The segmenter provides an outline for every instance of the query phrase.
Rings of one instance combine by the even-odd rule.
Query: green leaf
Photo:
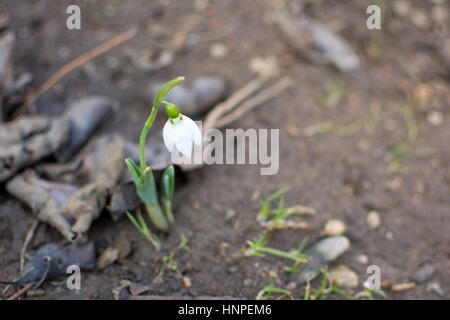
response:
[[[174,79],[165,84],[159,91],[154,100],[154,106],[158,107],[161,103],[166,95],[177,85],[184,81],[184,77],[178,77]]]
[[[158,200],[156,186],[153,174],[151,168],[147,167],[143,174],[136,185],[136,190],[138,195],[143,202],[148,205],[154,205],[158,204]]]
[[[163,174],[161,184],[161,189],[162,197],[170,201],[172,200],[174,190],[175,180],[175,171],[173,165],[172,165],[167,168]]]
[[[141,180],[142,174],[138,167],[131,158],[126,158],[125,161],[131,176],[132,177],[135,184],[137,186]]]

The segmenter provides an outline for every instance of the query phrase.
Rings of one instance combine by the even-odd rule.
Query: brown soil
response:
[[[174,209],[177,223],[169,235],[160,235],[164,250],[157,252],[146,242],[126,218],[114,223],[106,211],[93,225],[87,236],[95,240],[99,254],[122,234],[132,242],[132,253],[128,258],[105,269],[83,273],[82,291],[76,294],[65,288],[64,281],[44,283],[41,298],[113,299],[112,291],[123,278],[151,286],[150,293],[162,295],[226,295],[253,299],[260,289],[272,282],[278,287],[286,287],[289,281],[283,267],[287,262],[277,258],[242,257],[241,250],[248,240],[255,240],[262,231],[256,220],[260,205],[251,199],[256,189],[263,197],[283,187],[290,187],[284,201],[288,205],[302,204],[317,209],[317,215],[303,218],[313,226],[313,230],[277,231],[270,240],[270,246],[286,250],[294,248],[308,235],[310,243],[318,239],[326,221],[334,217],[345,222],[352,248],[332,265],[344,264],[355,270],[363,282],[367,277],[365,265],[358,262],[358,255],[366,254],[370,263],[381,266],[382,281],[394,284],[413,281],[413,276],[422,265],[431,264],[435,270],[428,280],[407,291],[397,292],[384,289],[389,299],[427,299],[450,298],[449,262],[450,242],[450,117],[449,70],[438,46],[441,39],[448,38],[447,22],[439,22],[433,10],[441,1],[412,1],[412,15],[400,16],[389,1],[382,34],[366,29],[366,8],[373,1],[307,1],[306,12],[309,16],[336,28],[351,44],[361,59],[361,67],[355,73],[343,74],[330,67],[314,65],[300,59],[292,51],[276,27],[264,18],[270,6],[263,1],[213,1],[204,11],[196,12],[192,1],[50,1],[6,0],[0,8],[9,13],[17,40],[15,63],[16,72],[32,72],[35,89],[68,61],[133,26],[138,28],[139,34],[123,46],[114,49],[70,74],[37,101],[37,112],[48,115],[60,114],[70,102],[89,94],[102,94],[117,99],[122,107],[95,134],[118,132],[137,142],[144,117],[149,113],[148,85],[183,74],[188,81],[202,75],[220,75],[227,78],[231,91],[237,90],[252,78],[248,65],[250,58],[275,55],[295,84],[281,95],[230,126],[238,128],[280,128],[280,170],[276,176],[260,177],[258,165],[208,166],[187,175],[187,183],[176,188]],[[30,210],[2,190],[0,201],[0,279],[10,279],[18,273],[19,256],[25,235],[33,220]],[[186,48],[170,67],[149,75],[129,65],[124,53],[125,48],[156,50],[169,47],[173,34],[197,14],[203,19],[192,31],[200,36],[200,43]],[[402,142],[409,141],[408,130],[402,109],[412,104],[419,134],[410,144],[413,152],[400,157],[395,164],[389,157],[390,149]],[[365,123],[361,130],[342,136],[332,132],[312,136],[303,135],[306,126],[329,121],[341,126],[357,123]],[[182,275],[166,269],[160,282],[154,280],[164,265],[162,258],[177,246],[183,234],[189,238],[190,252],[180,251],[174,256]],[[70,31],[65,28],[66,7],[76,2],[82,7],[82,31]],[[49,226],[40,223],[29,250],[51,241],[62,241],[61,236]],[[341,86],[342,97],[334,106],[327,105],[322,99],[331,85]],[[210,58],[209,49],[214,42],[224,43],[230,50],[222,59]],[[381,214],[381,227],[370,231],[365,218],[372,209]],[[429,120],[431,112],[438,112],[443,118],[441,125],[433,125]],[[427,289],[430,282],[438,283],[444,292],[443,297]],[[292,290],[294,298],[303,298],[304,287]],[[189,289],[184,286],[182,276],[190,277],[192,284]],[[378,60],[374,59],[376,47],[383,52]],[[235,210],[236,216],[226,219],[228,210]],[[375,46],[381,34],[382,46]],[[159,130],[163,116],[155,126]]]

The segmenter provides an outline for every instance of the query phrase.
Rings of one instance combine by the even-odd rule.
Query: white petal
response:
[[[197,145],[201,145],[202,143],[202,138],[200,130],[196,123],[193,120],[186,116],[182,115],[183,119],[184,125],[190,132],[193,139],[193,142]]]
[[[192,154],[192,149],[193,145],[192,140],[190,133],[186,132],[184,136],[177,142],[176,146],[179,151],[186,157],[190,159]]]
[[[170,122],[170,118],[166,123],[163,129],[163,138],[167,149],[171,152],[173,151],[174,143],[173,137],[174,125]]]

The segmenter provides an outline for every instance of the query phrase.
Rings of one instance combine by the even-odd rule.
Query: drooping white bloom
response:
[[[169,152],[172,152],[175,148],[179,151],[186,157],[190,159],[192,154],[193,144],[201,145],[202,139],[200,130],[193,120],[186,116],[180,114],[180,116],[176,118],[171,119],[169,118],[164,127],[163,132],[163,136],[164,142]]]

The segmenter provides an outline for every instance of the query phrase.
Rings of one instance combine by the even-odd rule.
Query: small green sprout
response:
[[[184,234],[181,238],[179,245],[166,256],[163,257],[163,261],[166,266],[172,271],[177,272],[175,273],[180,273],[177,262],[174,260],[176,253],[182,250],[188,252],[190,251],[190,247],[188,245],[188,239]]]
[[[290,297],[292,295],[291,291],[285,289],[274,287],[272,283],[271,283],[258,292],[257,297],[256,295],[256,300],[280,300],[286,296]],[[282,294],[276,297],[272,297],[272,294]]]
[[[133,224],[138,230],[141,234],[142,234],[153,244],[155,248],[159,250],[161,246],[158,237],[150,232],[144,219],[142,216],[141,211],[142,210],[138,209],[136,214],[137,218],[136,220],[131,213],[127,211],[126,213],[128,217]]]
[[[261,201],[261,209],[258,215],[257,220],[265,227],[272,229],[279,229],[291,227],[306,227],[306,224],[302,223],[297,223],[290,221],[285,221],[285,219],[294,214],[305,214],[307,213],[312,214],[316,213],[314,209],[298,205],[286,208],[284,206],[284,199],[283,194],[289,190],[287,188],[283,188],[270,195],[264,200]],[[278,207],[274,209],[271,208],[271,203],[279,197]]]
[[[302,263],[307,262],[308,256],[300,252],[298,249],[292,252],[288,252],[273,248],[266,247],[267,241],[266,236],[261,236],[258,240],[254,242],[250,241],[246,241],[249,247],[245,252],[245,256],[256,256],[263,257],[267,254],[273,255],[282,258],[288,259],[293,261],[296,263]]]
[[[345,291],[335,284],[333,282],[328,276],[328,267],[324,267],[323,274],[320,287],[313,293],[310,292],[310,285],[308,281],[307,285],[305,289],[305,293],[304,300],[324,300],[329,298],[332,293],[338,294],[346,299],[350,300],[354,300],[356,299],[352,294]]]
[[[380,295],[382,298],[387,299],[387,297],[385,293],[380,289],[375,289],[365,288],[365,289],[355,295],[355,298],[358,299],[362,299],[366,298],[369,300],[373,300],[374,298],[374,293]]]

